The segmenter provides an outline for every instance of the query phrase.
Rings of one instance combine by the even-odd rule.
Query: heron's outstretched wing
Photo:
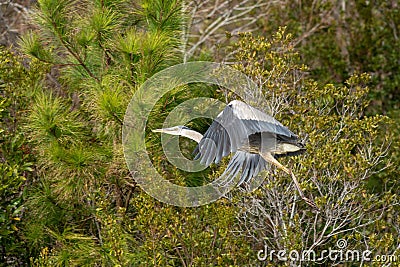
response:
[[[262,170],[266,169],[267,162],[258,154],[252,154],[242,151],[237,151],[231,159],[227,167],[221,176],[218,182],[220,186],[227,186],[232,183],[235,178],[241,170],[240,180],[237,182],[237,186],[241,185],[242,183],[247,182],[258,175]]]
[[[247,142],[249,135],[261,132],[267,132],[279,135],[287,136],[289,138],[296,138],[296,135],[272,117],[259,110],[248,105],[240,101],[236,100],[229,103],[221,113],[217,117],[210,126],[199,143],[194,152],[196,154],[195,159],[200,159],[200,162],[208,167],[213,161],[217,163],[231,152],[235,152],[242,146],[243,142]]]

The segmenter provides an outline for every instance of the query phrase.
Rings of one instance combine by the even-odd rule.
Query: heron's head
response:
[[[157,129],[151,130],[154,132],[159,132],[168,134],[173,135],[181,135],[182,131],[187,130],[189,130],[189,128],[185,126],[183,126],[179,125],[181,126],[176,126],[168,128]]]

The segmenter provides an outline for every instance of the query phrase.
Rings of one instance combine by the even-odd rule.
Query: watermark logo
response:
[[[349,262],[369,262],[373,261],[378,262],[394,262],[398,259],[393,255],[388,256],[386,255],[379,255],[373,256],[371,250],[365,250],[361,251],[347,248],[348,245],[346,240],[340,238],[336,243],[336,248],[331,248],[325,249],[317,252],[314,250],[306,250],[302,251],[294,250],[274,250],[270,249],[266,246],[264,246],[264,249],[258,251],[257,256],[258,260],[263,261],[268,261],[273,262],[277,261],[308,262],[314,262],[319,263],[332,262],[336,263]]]
[[[255,99],[264,99],[256,95],[260,91],[257,85],[249,78],[241,72],[225,65],[211,62],[189,62],[168,68],[154,75],[141,86],[135,93],[126,111],[123,128],[123,145],[126,162],[133,177],[140,187],[150,195],[162,202],[178,206],[191,207],[207,204],[217,200],[228,192],[235,186],[239,176],[227,185],[221,186],[223,179],[219,177],[207,185],[195,187],[186,187],[177,185],[163,178],[154,168],[146,150],[145,139],[145,132],[147,121],[153,108],[161,97],[172,90],[182,88],[191,83],[205,83],[229,90],[246,102],[250,98]],[[165,127],[183,125],[189,121],[199,117],[215,118],[227,104],[215,99],[205,98],[195,98],[178,106],[168,117],[164,124]],[[207,167],[198,162],[185,158],[179,150],[178,136],[163,137],[162,141],[164,152],[170,162],[181,169],[190,172],[197,172]],[[261,184],[264,178],[260,175],[251,181],[250,187],[253,191]]]

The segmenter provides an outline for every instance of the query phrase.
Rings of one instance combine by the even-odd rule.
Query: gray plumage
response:
[[[232,182],[235,177],[241,173],[238,185],[248,181],[252,178],[257,176],[259,172],[265,169],[268,161],[290,174],[290,171],[279,163],[276,158],[284,156],[293,156],[301,153],[305,150],[304,145],[299,142],[297,136],[273,117],[268,115],[263,112],[240,101],[234,100],[228,104],[225,108],[214,120],[204,135],[183,126],[154,130],[156,132],[185,136],[199,142],[193,153],[195,154],[195,159],[199,159],[202,164],[209,166],[212,162],[219,163],[223,157],[227,156],[231,153],[234,153],[224,172],[221,176],[223,185],[227,185]]]

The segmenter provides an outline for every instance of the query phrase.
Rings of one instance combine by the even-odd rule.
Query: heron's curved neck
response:
[[[198,144],[200,141],[203,137],[204,136],[200,133],[196,131],[189,129],[184,129],[186,130],[182,130],[180,135],[191,139],[197,142]]]

